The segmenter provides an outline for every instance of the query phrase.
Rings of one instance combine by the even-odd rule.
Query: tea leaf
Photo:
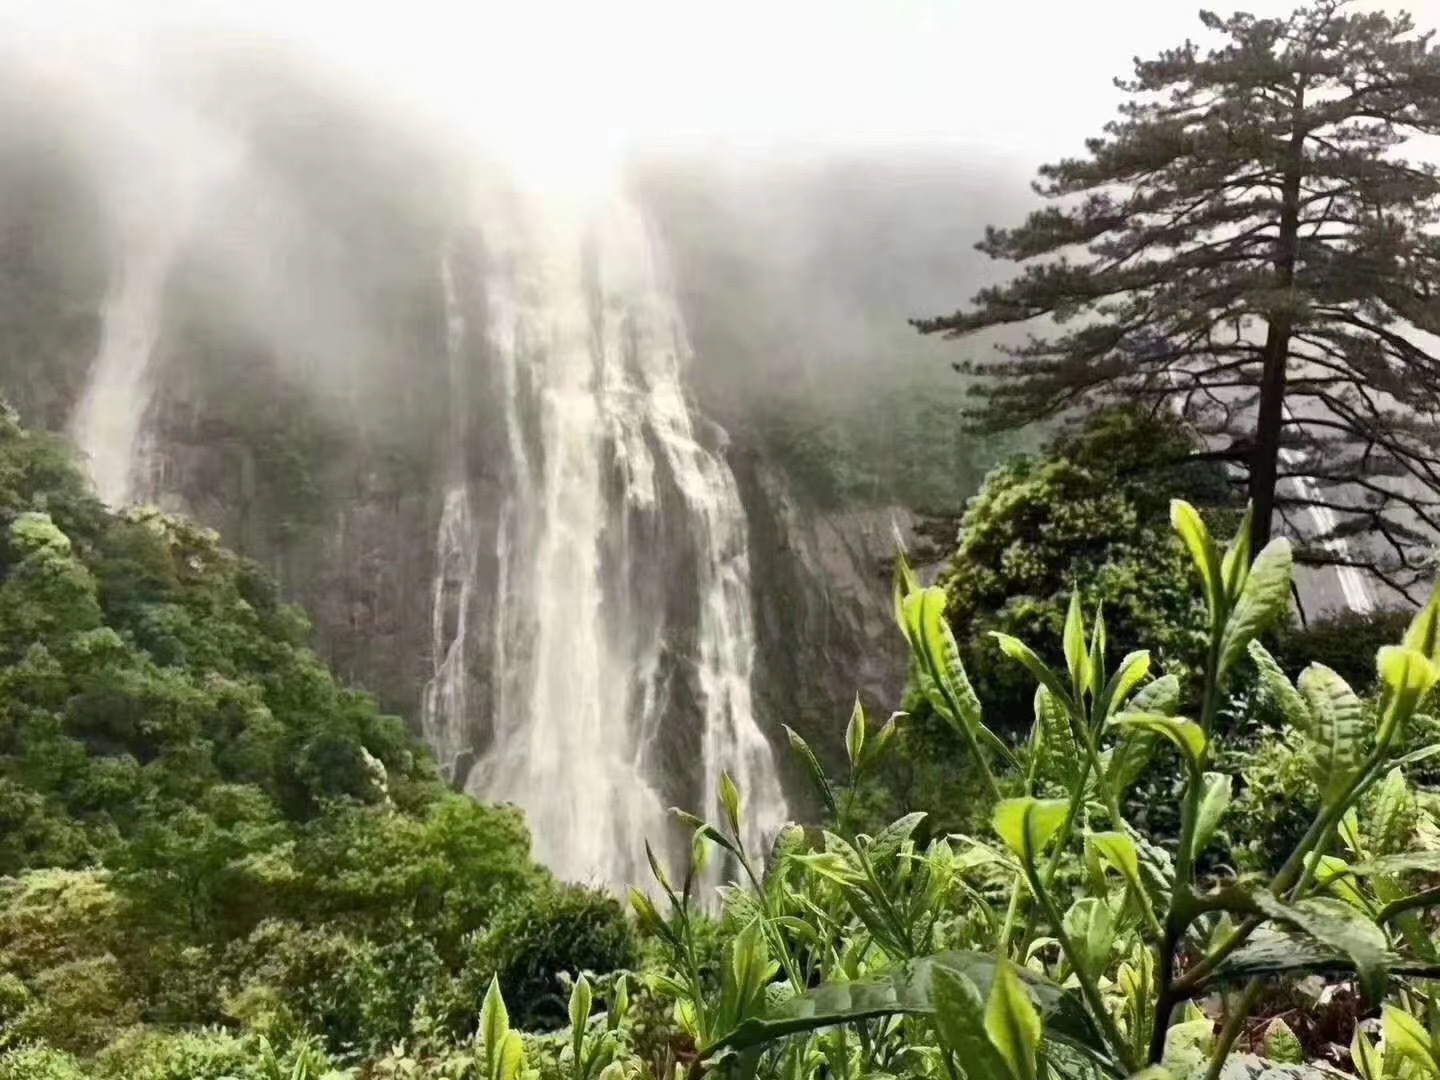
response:
[[[996,640],[1001,650],[1007,657],[1020,663],[1061,702],[1070,708],[1074,705],[1069,692],[1057,675],[1025,644],[1013,636],[997,632],[991,632],[991,636]]]
[[[1171,502],[1171,524],[1189,551],[1193,562],[1200,574],[1213,620],[1218,620],[1227,609],[1223,586],[1223,573],[1220,559],[1214,540],[1199,513],[1187,501],[1176,499]]]
[[[1064,823],[1068,810],[1068,801],[1063,799],[1040,800],[1030,797],[1004,799],[996,805],[992,818],[992,826],[1012,851],[1024,860],[1032,860],[1044,851]]]
[[[853,771],[861,762],[865,740],[865,714],[860,700],[857,694],[845,733],[845,748]]]
[[[1246,650],[1250,642],[1288,609],[1293,568],[1293,556],[1289,541],[1282,537],[1273,540],[1256,556],[1242,590],[1228,618],[1222,635],[1218,674],[1225,674]]]
[[[985,1011],[985,1030],[991,1041],[1005,1058],[1016,1080],[1035,1080],[1037,1073],[1037,1054],[1042,1032],[1042,1024],[1029,992],[1020,980],[1012,963],[1003,960],[998,963]]]
[[[1161,715],[1132,713],[1127,711],[1118,715],[1110,722],[1112,726],[1145,730],[1163,736],[1177,746],[1188,760],[1193,770],[1198,772],[1207,743],[1206,736],[1198,724],[1188,719]]]
[[[1248,651],[1257,668],[1260,687],[1266,699],[1279,710],[1287,723],[1299,732],[1308,733],[1310,726],[1310,713],[1304,699],[1268,651],[1257,641],[1252,641],[1248,647]]]
[[[1395,1006],[1385,1005],[1382,1011],[1382,1023],[1387,1057],[1393,1052],[1414,1063],[1427,1076],[1440,1075],[1440,1061],[1437,1057],[1435,1047],[1429,1033],[1421,1022],[1411,1014]]]
[[[1378,1049],[1357,1023],[1355,1027],[1350,1048],[1352,1062],[1358,1075],[1364,1080],[1381,1080],[1384,1075],[1384,1065],[1383,1058]]]
[[[1083,615],[1079,593],[1077,589],[1072,592],[1062,637],[1064,654],[1075,700],[1079,701],[1090,681],[1090,660]]]
[[[838,817],[838,805],[829,781],[817,757],[803,738],[787,725],[782,725],[792,749],[798,754],[832,818]]]
[[[1148,674],[1150,665],[1150,653],[1139,649],[1126,655],[1100,695],[1096,705],[1095,714],[1097,722],[1103,722],[1112,712],[1123,707],[1130,696]]]
[[[1363,705],[1349,686],[1334,670],[1319,664],[1311,664],[1302,673],[1299,680],[1299,691],[1305,700],[1311,719],[1307,742],[1314,776],[1326,800],[1338,797],[1346,788],[1365,756]]]
[[[1063,917],[1064,928],[1072,944],[1081,952],[1087,975],[1091,977],[1107,968],[1111,949],[1115,939],[1116,927],[1113,913],[1105,901],[1093,896],[1076,900]]]
[[[1005,1080],[1009,1073],[1006,1060],[987,1036],[985,1028],[985,1005],[973,980],[963,972],[937,967],[933,980],[934,1013],[937,1028],[942,1044],[964,1062],[967,1076],[973,1072],[976,1077]]]
[[[572,1029],[573,1051],[575,1060],[580,1062],[584,1033],[590,1018],[593,1002],[593,991],[583,971],[576,980],[572,989],[568,1009]]]
[[[509,1027],[508,1013],[498,983],[498,976],[493,976],[482,1003],[479,1024],[489,1068],[490,1080],[503,1080],[504,1049]]]
[[[1205,848],[1214,834],[1232,798],[1232,776],[1215,773],[1205,773],[1202,780],[1202,791],[1193,839],[1193,855],[1198,856]]]
[[[1311,897],[1288,904],[1273,896],[1268,890],[1261,889],[1251,894],[1255,906],[1267,916],[1296,926],[1322,943],[1345,953],[1354,965],[1363,991],[1370,1002],[1379,1002],[1383,996],[1387,976],[1388,944],[1385,933],[1366,917],[1342,901],[1327,897]]]
[[[1223,557],[1221,570],[1225,595],[1232,606],[1241,593],[1251,568],[1251,528],[1253,517],[1253,505],[1247,505],[1243,518]]]

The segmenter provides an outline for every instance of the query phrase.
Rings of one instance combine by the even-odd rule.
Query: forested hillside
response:
[[[557,1023],[555,971],[608,968],[633,960],[631,935],[614,900],[555,882],[529,858],[529,840],[520,814],[449,793],[405,724],[333,678],[309,647],[304,614],[277,602],[274,584],[201,527],[148,509],[113,515],[89,493],[64,445],[5,416],[0,423],[0,871],[0,1042],[11,1049],[39,1039],[58,1050],[97,1060],[99,1076],[216,1076],[162,1063],[209,1055],[208,1069],[258,1063],[261,1034],[301,1052],[309,1036],[334,1055],[372,1055],[426,1027],[463,1036],[476,1022],[479,995],[494,974],[534,1024]],[[23,1056],[0,1059],[6,1079],[43,1075]],[[248,1034],[173,1037],[165,1032],[219,1024]]]

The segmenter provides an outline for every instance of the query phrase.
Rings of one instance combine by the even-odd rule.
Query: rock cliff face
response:
[[[905,649],[892,615],[890,568],[898,539],[910,539],[914,515],[904,507],[824,510],[807,504],[777,467],[752,450],[738,448],[731,456],[750,522],[759,662],[758,701],[766,715],[793,727],[830,759],[843,757],[843,733],[856,694],[872,710],[896,708],[905,685]]]

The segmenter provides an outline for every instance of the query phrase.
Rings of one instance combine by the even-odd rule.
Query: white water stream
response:
[[[685,809],[716,815],[719,770],[728,770],[747,798],[746,844],[757,854],[787,811],[771,749],[754,718],[751,683],[754,648],[746,522],[734,478],[691,412],[681,382],[690,351],[682,321],[641,215],[618,198],[583,213],[557,213],[545,204],[486,218],[485,344],[503,396],[508,485],[496,528],[495,582],[476,581],[480,536],[463,479],[463,439],[453,451],[459,462],[437,538],[435,674],[426,696],[424,731],[443,763],[471,748],[477,719],[489,730],[488,748],[469,777],[468,789],[478,797],[515,803],[527,813],[537,856],[561,877],[617,887],[645,881],[644,841],[663,847],[672,830],[665,797],[679,775],[698,779]],[[491,715],[477,718],[464,626],[473,594],[494,588]],[[667,598],[686,597],[685,642],[674,640]],[[457,311],[452,282],[449,289],[452,362],[468,329]],[[674,702],[675,667],[694,690],[689,711]],[[464,372],[452,367],[452,399],[465,397]],[[655,537],[679,538],[686,552],[670,550]]]

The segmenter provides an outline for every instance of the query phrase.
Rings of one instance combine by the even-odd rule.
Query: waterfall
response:
[[[114,177],[115,223],[120,256],[103,311],[101,343],[79,401],[69,421],[70,434],[86,459],[96,493],[112,507],[155,494],[149,477],[144,426],[153,396],[151,369],[163,322],[165,290],[173,267],[183,253],[207,196],[244,164],[243,146],[205,124],[162,91],[152,88],[143,105],[135,104],[134,115],[145,117],[145,123],[121,123],[108,130],[107,161]]]
[[[475,528],[466,464],[466,444],[468,429],[468,379],[464,349],[468,327],[457,296],[453,269],[448,252],[441,262],[441,278],[445,307],[445,352],[449,395],[448,476],[436,543],[436,571],[432,588],[432,675],[422,695],[421,731],[443,769],[453,775],[468,746],[468,724],[471,713],[470,674],[467,664],[471,601],[476,589],[479,536]]]
[[[750,692],[754,649],[746,523],[733,476],[721,456],[721,433],[699,424],[683,392],[689,346],[675,302],[641,215],[618,198],[582,214],[529,208],[523,198],[487,216],[483,278],[487,353],[502,407],[507,495],[496,526],[490,705],[484,749],[466,784],[471,794],[521,806],[533,832],[536,855],[561,877],[618,888],[645,880],[644,842],[665,848],[675,837],[668,804],[715,815],[719,770],[728,769],[747,799],[747,845],[758,854],[787,811],[770,745],[755,720]],[[461,635],[442,643],[438,613],[436,679],[427,698],[432,742],[443,759],[458,750],[451,733],[477,731],[473,716],[437,713],[468,705],[445,688],[465,681],[446,667]],[[435,596],[438,610],[455,589],[450,524],[442,521]]]
[[[104,309],[102,341],[78,407],[71,420],[72,435],[87,461],[96,492],[105,502],[115,507],[129,502],[135,494],[142,423],[150,401],[149,369],[159,332],[164,285],[174,253],[174,244],[164,236],[128,244],[119,280],[113,284]]]

